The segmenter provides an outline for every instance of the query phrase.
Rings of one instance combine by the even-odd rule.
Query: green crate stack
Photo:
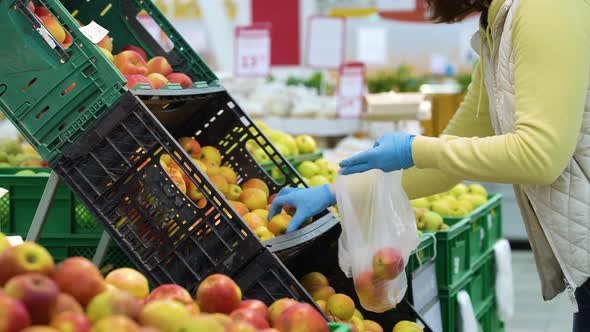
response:
[[[99,49],[79,31],[79,25],[58,0],[35,0],[35,5],[46,7],[74,41],[67,49],[49,33],[35,14],[27,7],[28,1],[20,0],[0,1],[0,35],[12,37],[5,39],[0,47],[0,57],[2,61],[0,68],[0,109],[39,153],[43,159],[51,163],[92,125],[106,113],[110,106],[118,100],[124,91],[125,79]]]
[[[488,197],[488,201],[464,218],[445,218],[445,222],[450,226],[448,230],[435,232],[437,240],[437,255],[436,264],[439,289],[446,290],[455,288],[472,270],[486,252],[501,238],[502,232],[501,207],[501,194],[493,194]]]
[[[95,219],[82,203],[77,200],[73,194],[65,185],[61,184],[56,194],[49,214],[43,229],[39,242],[47,248],[58,262],[70,256],[83,256],[91,259],[98,244],[103,228]],[[0,199],[0,231],[10,235],[18,235],[25,238],[27,234],[38,205],[49,177],[40,175],[15,175],[18,171],[28,170],[38,173],[48,173],[50,169],[38,168],[0,168],[0,187],[7,189],[8,193]],[[113,245],[108,250],[102,265],[106,267],[115,267],[132,266],[125,254],[117,247]]]

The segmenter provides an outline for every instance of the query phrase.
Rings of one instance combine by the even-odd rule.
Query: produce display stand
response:
[[[7,60],[0,68],[0,108],[56,173],[49,176],[43,196],[27,235],[28,239],[39,239],[61,179],[104,227],[109,236],[121,247],[134,265],[149,279],[151,284],[176,283],[193,292],[202,279],[212,273],[224,273],[237,280],[246,298],[255,297],[268,303],[283,297],[289,297],[318,306],[285,267],[277,255],[286,261],[299,253],[310,243],[321,240],[321,235],[339,223],[328,210],[315,217],[315,222],[295,232],[261,243],[173,137],[194,136],[204,145],[214,145],[222,151],[226,165],[233,167],[241,181],[255,177],[265,181],[273,194],[288,185],[305,186],[300,176],[216,81],[212,73],[169,24],[165,30],[181,55],[171,60],[174,67],[186,70],[196,83],[192,90],[154,91],[150,94],[124,89],[125,79],[99,49],[78,30],[78,25],[66,7],[83,19],[86,7],[98,11],[87,15],[99,21],[109,16],[109,24],[117,20],[139,42],[151,38],[129,15],[145,10],[161,28],[168,23],[150,1],[94,1],[95,6],[72,8],[55,0],[39,0],[34,3],[46,7],[72,38],[72,46],[65,48],[50,34],[22,0],[2,2],[0,33],[16,36],[0,52]],[[159,163],[164,154],[168,155],[206,199],[205,205],[199,206],[180,191]],[[284,174],[285,183],[277,183],[256,163],[244,147],[248,139],[256,140],[266,151],[275,166]],[[146,51],[151,55],[169,55],[151,44]],[[103,236],[96,258],[100,257],[106,248],[107,237]]]

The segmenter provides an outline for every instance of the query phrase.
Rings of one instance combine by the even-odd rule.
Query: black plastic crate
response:
[[[172,97],[164,99],[144,101],[161,123],[175,138],[186,137],[194,137],[202,146],[209,145],[217,147],[223,156],[222,164],[230,167],[236,172],[239,182],[252,178],[258,178],[264,181],[268,186],[271,194],[276,193],[285,186],[295,187],[306,186],[302,178],[293,167],[278,151],[262,132],[226,91],[222,90],[196,96]],[[314,217],[314,222],[291,233],[279,236],[264,242],[267,247],[285,261],[295,256],[304,248],[321,239],[325,233],[339,224],[339,220],[327,210]],[[261,165],[256,162],[246,147],[246,143],[250,140],[254,140],[265,150],[272,164],[283,173],[282,182],[277,182]]]
[[[203,278],[214,272],[232,274],[239,270],[261,252],[264,248],[257,238],[241,221],[235,212],[194,165],[190,159],[162,127],[140,100],[128,92],[95,127],[68,149],[58,161],[51,166],[105,227],[109,234],[126,253],[135,265],[143,271],[154,285],[171,282],[181,285],[192,292]],[[199,208],[179,190],[160,165],[160,155],[168,153],[208,199],[205,207]]]

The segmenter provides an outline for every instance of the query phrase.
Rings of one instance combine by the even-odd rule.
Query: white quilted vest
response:
[[[556,296],[567,287],[571,290],[582,285],[590,276],[590,89],[587,95],[582,127],[574,154],[563,172],[555,182],[550,185],[518,185],[513,187],[521,210],[535,258],[543,289],[543,297],[547,300]],[[513,18],[520,0],[505,0],[491,27],[491,32],[494,50],[490,50],[484,41],[482,60],[486,90],[489,97],[490,114],[494,130],[497,135],[514,132],[515,116],[515,96],[514,63],[511,39]],[[479,53],[481,36],[478,31],[472,39],[472,47]]]

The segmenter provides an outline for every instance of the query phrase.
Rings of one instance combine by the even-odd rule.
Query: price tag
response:
[[[270,24],[259,24],[254,26],[240,27],[236,28],[235,66],[235,75],[239,77],[264,77],[270,75],[271,53],[271,35]]]
[[[84,35],[93,43],[95,44],[99,43],[102,39],[108,35],[109,31],[104,28],[95,22],[93,21],[83,27],[80,27],[79,30]]]
[[[460,269],[460,257],[456,256],[454,258],[454,274],[458,274]]]
[[[337,93],[337,110],[340,118],[356,118],[360,117],[363,109],[363,97],[365,93],[365,65],[362,63],[349,63],[343,65],[340,67],[338,88]]]

